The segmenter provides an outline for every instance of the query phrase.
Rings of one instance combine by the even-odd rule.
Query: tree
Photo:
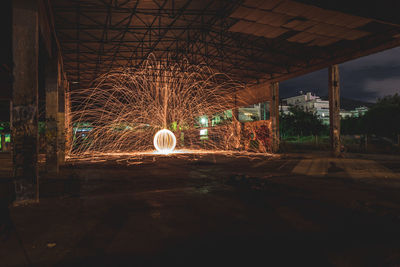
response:
[[[373,134],[394,139],[400,134],[400,95],[396,94],[394,95],[390,95],[380,99],[377,102],[365,115],[363,118],[364,133]]]
[[[10,123],[8,122],[0,122],[0,132],[6,133],[10,133]]]
[[[321,135],[325,133],[329,130],[328,129],[317,116],[313,113],[304,111],[298,107],[290,107],[289,111],[292,113],[288,115],[280,115],[280,131],[283,136],[298,136]]]
[[[348,135],[363,134],[364,132],[363,117],[347,117],[341,119],[341,134]]]

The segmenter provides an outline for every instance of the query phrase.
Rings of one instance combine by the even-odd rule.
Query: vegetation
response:
[[[364,116],[357,118],[350,118],[342,119],[341,128],[341,133],[349,135],[358,134],[366,134],[373,135],[390,138],[394,141],[400,133],[400,96],[397,94],[391,96],[387,96],[383,98],[378,100],[376,104],[372,106]]]
[[[376,104],[368,111],[362,119],[362,122],[364,126],[364,132],[368,134],[374,134],[380,136],[391,138],[396,138],[400,133],[400,95],[396,94],[392,96],[387,96],[383,98],[378,100]]]
[[[303,110],[297,107],[291,107],[290,110],[291,114],[287,115],[280,115],[280,131],[283,138],[293,136],[311,136],[309,135],[317,136],[324,135],[328,134],[328,127],[322,123],[322,121],[314,114],[310,112],[303,111]]]
[[[0,132],[6,133],[10,133],[10,123],[8,122],[0,122]]]
[[[350,135],[363,134],[364,132],[364,127],[363,122],[361,117],[347,117],[343,119],[341,119],[341,134],[346,135]]]

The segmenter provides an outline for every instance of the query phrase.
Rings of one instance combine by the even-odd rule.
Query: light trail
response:
[[[153,142],[156,149],[159,153],[164,154],[169,154],[173,152],[175,148],[176,144],[176,138],[175,136],[170,130],[166,129],[162,129],[155,134]]]
[[[185,60],[173,63],[169,60],[163,61],[158,61],[152,56],[139,68],[123,68],[111,71],[98,78],[93,88],[75,90],[71,92],[72,109],[71,116],[73,124],[76,130],[73,144],[69,152],[71,156],[81,156],[114,153],[129,153],[149,151],[153,149],[154,136],[159,130],[168,129],[175,136],[170,141],[175,144],[177,150],[220,150],[234,150],[237,146],[234,131],[235,125],[228,113],[222,113],[232,108],[236,99],[233,99],[234,92],[243,89],[244,85],[231,79],[227,75],[214,72],[205,65],[191,65]],[[219,113],[220,123],[211,120]],[[156,149],[163,153],[173,151],[161,149]]]

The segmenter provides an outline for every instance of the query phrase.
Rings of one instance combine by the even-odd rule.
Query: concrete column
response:
[[[338,65],[333,65],[329,67],[329,105],[330,127],[330,137],[332,154],[336,157],[340,155],[340,149],[341,145],[340,140],[340,96],[339,73],[339,69]]]
[[[57,124],[58,133],[57,131],[58,144],[58,163],[60,166],[64,165],[65,161],[65,145],[66,141],[65,134],[65,85],[64,78],[62,74],[61,62],[59,60],[58,65],[58,103]]]
[[[38,162],[37,158],[38,154],[38,20],[37,1],[31,0],[13,0],[12,5],[12,15],[13,19],[12,30],[13,54],[13,75],[12,118],[13,162],[13,173],[15,180],[16,202],[23,202],[38,201],[39,197],[38,168]]]
[[[236,107],[232,109],[232,119],[234,134],[234,142],[233,146],[235,149],[239,149],[240,148],[241,138],[241,125],[239,119],[239,109]]]
[[[46,105],[46,169],[48,173],[52,174],[57,175],[59,170],[58,155],[58,113],[58,80],[57,61],[54,57],[48,60],[48,61],[45,67],[45,83]]]
[[[71,107],[70,90],[69,83],[64,78],[65,98],[65,148],[65,153],[67,154],[71,151],[72,147],[73,137],[73,133],[71,117]]]
[[[279,83],[277,82],[273,82],[275,83],[271,83],[271,97],[270,112],[272,136],[272,152],[276,153],[279,149],[280,144],[279,123]]]

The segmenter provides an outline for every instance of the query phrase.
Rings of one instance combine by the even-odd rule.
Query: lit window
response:
[[[207,126],[208,122],[208,118],[206,117],[201,117],[200,119],[200,123],[205,126],[207,127],[208,125]]]
[[[208,134],[208,130],[206,129],[201,129],[200,131],[200,135],[203,136]]]

